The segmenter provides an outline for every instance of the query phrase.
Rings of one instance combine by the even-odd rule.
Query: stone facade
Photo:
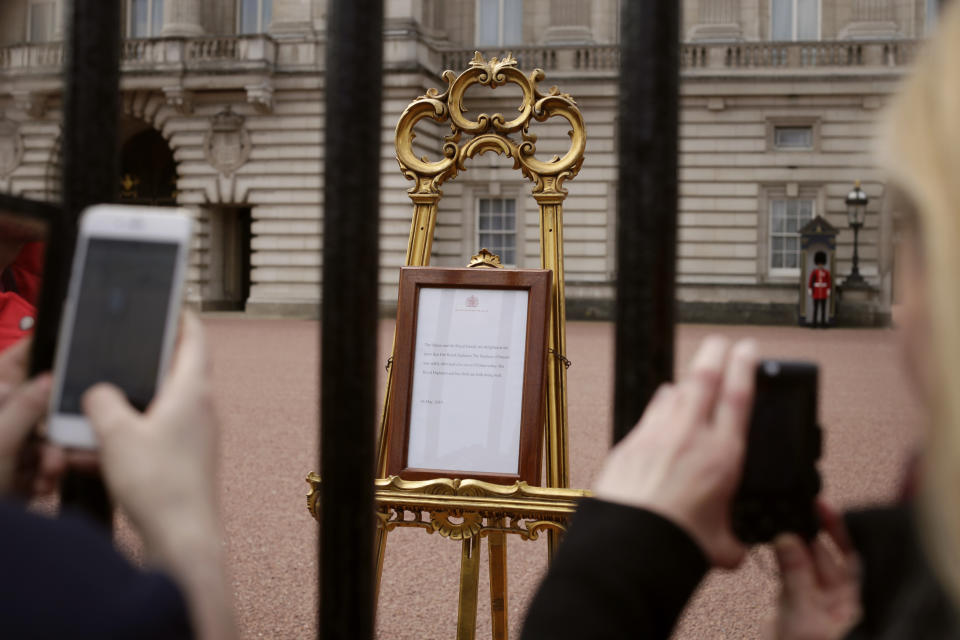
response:
[[[773,212],[795,200],[839,227],[837,276],[850,271],[853,235],[846,224],[844,197],[857,179],[870,197],[866,226],[860,235],[861,270],[875,290],[868,298],[875,318],[882,319],[892,302],[893,234],[880,176],[872,161],[873,128],[883,105],[909,67],[916,47],[931,25],[929,0],[821,0],[814,16],[783,23],[797,5],[794,0],[685,0],[682,54],[678,298],[687,317],[708,320],[791,321],[799,294],[798,276],[790,266],[789,241]],[[325,0],[139,0],[127,6],[127,37],[123,46],[123,138],[130,146],[143,132],[159,132],[173,157],[176,176],[168,197],[194,212],[200,224],[190,274],[189,299],[205,308],[244,308],[253,313],[315,314],[321,263]],[[406,182],[393,159],[392,129],[407,102],[439,84],[442,69],[463,70],[477,47],[490,56],[512,51],[525,71],[539,66],[547,72],[546,87],[557,85],[577,99],[587,121],[588,141],[584,169],[568,186],[565,219],[567,291],[572,313],[600,318],[610,314],[615,266],[618,1],[610,0],[386,0],[382,163],[381,301],[388,307],[395,301],[397,270],[403,260],[411,214]],[[0,190],[36,197],[56,198],[62,83],[62,0],[8,0],[0,6],[0,145],[21,152],[4,154]],[[517,267],[538,267],[538,220],[529,185],[504,159],[486,155],[443,189],[433,264],[461,266],[489,239],[514,247]],[[548,121],[535,130],[539,156],[547,158],[567,148],[566,126]],[[510,110],[518,94],[507,88],[467,95],[472,111]],[[137,202],[161,202],[141,192],[149,178],[129,169],[123,191]],[[442,131],[424,126],[417,139],[425,154],[437,156]],[[480,211],[515,206],[515,233],[499,218]],[[792,29],[790,41],[772,39]]]

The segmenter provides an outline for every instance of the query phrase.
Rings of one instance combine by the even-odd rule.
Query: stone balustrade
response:
[[[272,67],[276,62],[276,44],[270,36],[260,34],[239,36],[210,36],[191,38],[169,38],[127,39],[123,41],[121,49],[121,63],[123,71],[154,70],[175,66],[188,70],[201,70],[222,65],[230,69],[241,68]],[[34,72],[48,72],[59,69],[63,62],[63,43],[55,42],[40,44],[19,44],[0,48],[0,72],[20,74]]]
[[[0,48],[0,71],[10,71],[19,73],[32,71],[47,72],[59,69],[63,62],[63,48],[61,43],[40,43],[36,44],[19,44]]]
[[[884,41],[823,41],[801,42],[757,42],[685,44],[681,48],[681,67],[685,70],[724,70],[776,68],[781,69],[803,69],[825,67],[902,67],[912,63],[919,41],[911,40],[888,40]]]
[[[897,39],[876,41],[685,43],[680,46],[680,64],[685,73],[768,69],[808,69],[828,67],[901,67],[911,64],[920,41]],[[205,71],[220,67],[232,69],[271,69],[281,61],[277,43],[269,34],[177,38],[128,39],[123,42],[121,56],[123,71],[154,70],[174,67],[188,71]],[[548,72],[574,72],[615,71],[619,68],[619,47],[615,45],[551,45],[510,48],[521,69],[541,68]],[[23,44],[0,47],[0,73],[49,73],[63,64],[63,43]],[[465,69],[475,54],[472,49],[433,49],[431,66],[437,66],[436,71]],[[485,57],[505,55],[505,50],[483,50]]]
[[[682,69],[687,72],[702,70],[731,71],[769,68],[786,69],[803,69],[825,67],[901,67],[911,64],[920,41],[899,39],[882,41],[753,42],[682,44],[680,60]],[[619,47],[614,45],[555,45],[534,47],[516,47],[510,49],[522,69],[542,68],[546,71],[572,71],[615,70],[619,68]],[[440,62],[443,69],[464,70],[473,57],[474,49],[459,49],[440,51]],[[485,57],[505,55],[506,50],[483,50]]]

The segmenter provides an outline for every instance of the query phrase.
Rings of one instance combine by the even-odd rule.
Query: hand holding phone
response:
[[[60,327],[48,424],[48,437],[63,446],[89,449],[97,447],[96,439],[81,406],[82,395],[98,382],[109,382],[120,388],[134,407],[142,412],[151,401],[171,355],[180,311],[182,291],[192,227],[191,219],[185,211],[176,209],[106,205],[97,205],[85,211],[81,219],[70,282]]]
[[[704,340],[687,373],[675,384],[663,384],[647,406],[639,423],[614,449],[606,460],[594,485],[594,495],[600,499],[645,509],[666,518],[685,531],[699,546],[712,565],[727,568],[737,567],[746,552],[744,544],[734,536],[731,526],[731,504],[743,464],[744,445],[753,395],[757,357],[754,341],[741,341],[733,347],[726,338],[712,337]]]

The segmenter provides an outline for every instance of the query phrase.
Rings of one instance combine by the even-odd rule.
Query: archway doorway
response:
[[[151,128],[147,128],[131,136],[121,147],[121,163],[119,200],[124,203],[153,206],[175,206],[177,202],[177,179],[176,162],[172,151],[166,141],[159,132]]]

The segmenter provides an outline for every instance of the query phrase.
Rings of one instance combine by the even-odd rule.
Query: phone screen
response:
[[[92,237],[88,242],[77,300],[58,413],[82,415],[81,399],[86,390],[100,382],[111,382],[124,391],[130,403],[140,411],[144,411],[154,396],[163,349],[165,331],[179,248],[177,243],[98,238]]]

